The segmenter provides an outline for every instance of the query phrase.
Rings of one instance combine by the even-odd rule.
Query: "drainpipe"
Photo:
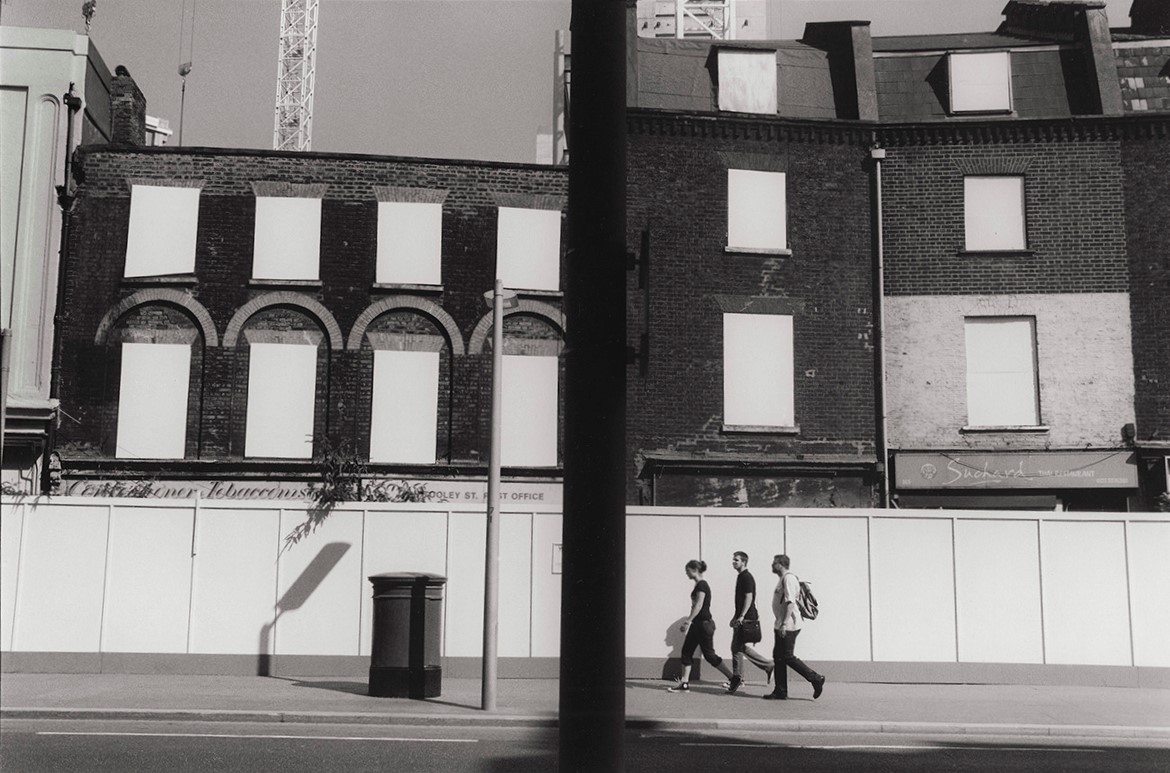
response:
[[[874,180],[875,257],[875,281],[874,296],[875,318],[874,325],[875,369],[877,436],[878,468],[881,474],[881,508],[890,508],[890,491],[888,427],[886,396],[885,319],[884,296],[884,250],[882,184],[882,164],[887,153],[875,139],[870,151],[874,167]]]
[[[62,215],[56,298],[53,321],[52,351],[49,401],[59,401],[61,373],[61,329],[64,317],[65,281],[67,274],[67,262],[69,247],[69,219],[74,200],[71,187],[74,128],[74,117],[83,105],[81,98],[73,94],[75,83],[70,83],[68,92],[61,97],[67,109],[66,140],[63,184],[57,187],[57,199]],[[50,422],[41,470],[41,490],[43,494],[51,493],[50,455],[55,449],[60,407],[58,402],[58,415]]]

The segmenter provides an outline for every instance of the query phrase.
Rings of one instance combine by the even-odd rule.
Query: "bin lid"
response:
[[[373,583],[386,582],[392,582],[412,583],[422,581],[429,585],[438,585],[445,584],[447,580],[445,576],[437,574],[421,572],[390,572],[371,575],[367,578]]]

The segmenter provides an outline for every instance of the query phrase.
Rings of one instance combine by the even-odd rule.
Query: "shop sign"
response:
[[[219,481],[197,480],[163,480],[144,478],[140,479],[84,479],[64,481],[57,495],[87,497],[120,497],[166,499],[245,500],[270,500],[304,503],[311,502],[313,485],[307,482],[259,480]],[[368,499],[377,500],[382,495],[393,500],[403,486],[412,489],[418,501],[442,503],[487,504],[487,482],[482,480],[456,480],[392,479],[366,479],[364,485]],[[501,506],[544,505],[560,506],[562,502],[562,487],[560,483],[506,482],[501,484]]]
[[[900,453],[896,455],[896,485],[903,489],[957,490],[962,489],[1062,489],[1085,488],[1137,488],[1138,479],[1134,453],[1127,451],[1095,452],[1072,452],[986,453]]]

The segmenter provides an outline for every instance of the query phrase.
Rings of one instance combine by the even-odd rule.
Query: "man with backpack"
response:
[[[775,618],[775,639],[773,658],[776,665],[775,677],[776,681],[774,691],[762,697],[769,700],[787,700],[787,666],[792,668],[813,686],[813,699],[819,698],[824,689],[825,677],[816,673],[795,655],[795,642],[801,628],[801,613],[797,604],[801,591],[801,585],[798,577],[789,570],[790,560],[787,555],[776,555],[772,563],[772,571],[780,578],[773,596],[772,606]]]

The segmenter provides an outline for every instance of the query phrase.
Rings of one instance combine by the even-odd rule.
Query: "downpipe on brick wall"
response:
[[[49,393],[50,402],[55,404],[54,415],[49,424],[41,468],[41,492],[46,495],[51,493],[51,473],[50,456],[55,451],[57,431],[60,420],[59,396],[61,375],[62,341],[61,328],[64,316],[65,281],[67,274],[67,260],[69,252],[69,220],[74,202],[72,183],[72,161],[74,146],[74,118],[83,105],[81,98],[73,94],[75,83],[70,83],[69,90],[62,97],[63,104],[67,107],[66,134],[63,183],[57,187],[57,202],[61,209],[61,230],[57,276],[57,288],[54,312]]]
[[[875,272],[874,303],[875,391],[875,417],[877,421],[877,460],[881,478],[881,508],[890,508],[889,446],[887,434],[888,426],[886,395],[885,330],[884,307],[884,245],[882,189],[882,166],[886,153],[875,137],[869,153],[874,166]]]

